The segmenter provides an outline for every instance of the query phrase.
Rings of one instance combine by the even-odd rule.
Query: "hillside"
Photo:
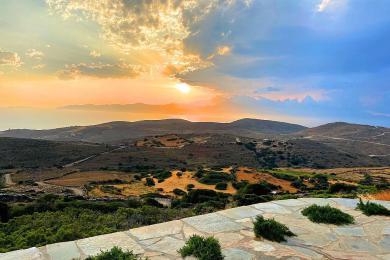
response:
[[[317,127],[306,129],[294,135],[317,141],[344,152],[349,153],[358,153],[378,158],[379,160],[390,159],[390,130],[389,128],[364,125],[352,124],[341,122],[327,124]]]
[[[194,122],[178,119],[167,119],[165,120],[149,120],[133,122],[112,122],[90,126],[78,126],[54,129],[46,130],[37,130],[17,129],[0,132],[0,137],[7,137],[26,138],[50,140],[61,141],[78,141],[107,143],[116,142],[127,139],[139,138],[145,136],[158,135],[172,133],[182,134],[201,133],[219,133],[246,136],[261,137],[265,135],[291,134],[305,129],[305,127],[299,125],[266,120],[250,119],[243,119],[229,123],[201,122]]]
[[[109,148],[104,145],[76,142],[57,142],[41,140],[10,138],[4,138],[0,137],[0,168],[27,167],[25,168],[43,167],[60,166],[95,155],[105,152]]]
[[[366,125],[353,124],[342,122],[334,122],[336,123],[331,123],[312,128],[306,129],[299,133],[304,136],[323,137],[328,137],[335,138],[356,140],[369,142],[386,144],[390,145],[390,128],[381,127]]]

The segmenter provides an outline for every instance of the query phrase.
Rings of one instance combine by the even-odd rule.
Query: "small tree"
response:
[[[147,179],[146,177],[146,181],[145,185],[148,186],[155,186],[155,183],[153,179],[148,177]]]

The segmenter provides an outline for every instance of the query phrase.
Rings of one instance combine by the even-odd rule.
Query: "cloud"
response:
[[[333,0],[322,0],[318,6],[317,5],[317,10],[318,12],[322,12],[325,11],[325,10],[332,1]]]
[[[343,10],[346,6],[348,0],[321,0],[321,1],[317,6],[317,12],[324,12],[328,10],[334,10],[332,11],[339,10]]]
[[[20,67],[23,63],[20,58],[20,57],[17,53],[6,51],[2,51],[0,48],[0,66],[5,66],[16,67],[14,68]]]
[[[97,51],[93,50],[90,52],[90,56],[95,57],[96,58],[102,56],[100,55],[102,54]]]
[[[27,56],[34,59],[39,60],[43,59],[44,53],[35,49],[30,49],[26,52],[26,56]]]
[[[189,52],[184,45],[184,40],[194,32],[193,28],[197,25],[207,16],[216,10],[228,8],[238,2],[240,2],[247,6],[251,5],[251,0],[156,0],[150,1],[128,0],[104,0],[100,1],[90,0],[45,0],[53,13],[61,14],[65,18],[73,16],[86,18],[94,21],[101,26],[104,38],[112,44],[125,52],[150,50],[155,51],[164,59],[164,73],[185,73],[207,67],[212,66],[211,62],[203,59],[198,53]]]
[[[219,46],[217,49],[217,51],[218,55],[222,55],[221,56],[230,54],[231,52],[231,47],[227,46]]]
[[[60,79],[67,80],[75,79],[84,76],[98,78],[133,78],[139,75],[144,70],[141,66],[129,64],[122,62],[115,64],[107,64],[99,62],[100,63],[83,63],[66,65],[64,70],[59,71],[58,76]]]

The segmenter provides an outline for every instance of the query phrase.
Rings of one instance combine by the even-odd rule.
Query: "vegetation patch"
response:
[[[1,208],[2,220],[6,222],[0,224],[0,253],[31,247],[38,247],[47,244],[80,239],[118,231],[126,230],[142,226],[155,224],[181,218],[189,217],[194,215],[193,209],[176,209],[160,208],[156,206],[147,206],[136,200],[107,202],[95,201],[74,200],[69,198],[59,198],[52,196],[47,196],[38,201],[22,205],[12,205],[0,204]]]
[[[390,210],[385,207],[382,205],[368,201],[365,204],[360,198],[360,200],[357,206],[357,209],[361,210],[364,214],[368,216],[375,215],[379,215],[390,216]]]
[[[217,190],[226,190],[227,188],[227,183],[226,183],[220,182],[222,183],[217,183],[215,187]]]
[[[131,251],[124,251],[120,248],[116,247],[114,247],[110,250],[106,251],[102,251],[99,255],[87,257],[86,260],[114,260],[112,259],[119,260],[141,260],[144,258],[139,257],[136,255]]]
[[[173,190],[173,192],[175,195],[182,196],[186,194],[186,192],[180,189],[176,188]]]
[[[179,252],[183,258],[189,256],[193,256],[200,260],[209,260],[211,259],[216,260],[220,260],[224,259],[221,251],[221,247],[218,240],[212,237],[207,237],[207,238],[196,235],[193,235],[179,251]]]
[[[232,176],[231,175],[219,172],[208,172],[207,174],[203,174],[203,178],[202,176],[199,180],[199,182],[205,184],[214,185],[221,182],[227,182],[232,180]]]
[[[283,224],[280,223],[273,219],[266,219],[265,220],[263,216],[257,216],[255,221],[254,224],[254,232],[257,238],[261,237],[271,241],[280,242],[286,241],[286,236],[295,236],[295,234],[288,229],[288,227]]]
[[[328,205],[324,206],[315,205],[315,204],[306,208],[301,212],[303,215],[308,217],[312,222],[319,223],[333,224],[337,225],[350,224],[354,223],[354,218],[350,215]]]
[[[348,184],[346,183],[339,182],[337,183],[331,184],[329,188],[329,192],[332,193],[350,193],[357,190],[358,187],[355,185]]]

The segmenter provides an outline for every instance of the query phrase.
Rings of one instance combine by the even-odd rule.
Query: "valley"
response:
[[[212,212],[223,209],[280,199],[312,197],[320,198],[337,197],[349,198],[388,199],[390,187],[390,157],[384,156],[390,152],[387,137],[383,129],[377,131],[369,126],[351,125],[340,127],[339,123],[313,129],[271,121],[246,119],[226,124],[214,123],[193,123],[181,120],[144,121],[132,123],[109,123],[97,126],[35,131],[10,130],[0,133],[0,206],[5,209],[2,219],[8,231],[2,231],[10,242],[24,228],[28,228],[33,240],[16,240],[10,244],[0,243],[0,252],[75,239]],[[54,222],[57,217],[61,219],[56,229],[45,231],[44,237],[37,238],[43,233],[34,224],[40,217]],[[100,215],[99,222],[89,225],[88,219],[96,214]],[[86,217],[75,221],[80,214]],[[383,156],[371,156],[376,153]]]

